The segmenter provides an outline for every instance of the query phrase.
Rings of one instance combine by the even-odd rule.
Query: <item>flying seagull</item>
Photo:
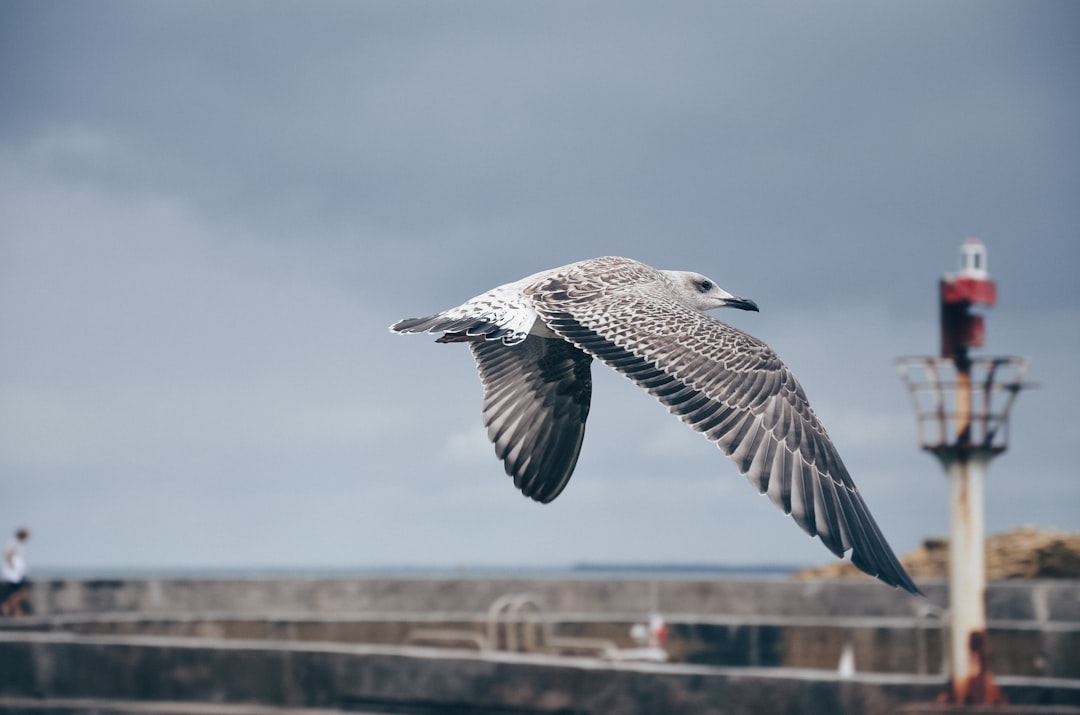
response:
[[[600,257],[549,270],[498,287],[434,316],[401,320],[390,328],[397,333],[442,333],[436,343],[467,342],[473,353],[484,389],[483,418],[488,435],[513,482],[528,498],[549,503],[565,488],[578,460],[591,400],[591,361],[597,358],[642,387],[731,458],[739,471],[811,536],[817,536],[838,558],[851,549],[851,560],[858,568],[890,585],[920,593],[886,541],[794,375],[766,344],[707,315],[704,311],[724,307],[758,311],[754,301],[732,295],[705,276],[693,272],[660,270],[622,257]]]

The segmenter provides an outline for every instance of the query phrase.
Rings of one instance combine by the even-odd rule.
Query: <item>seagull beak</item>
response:
[[[728,294],[722,299],[719,307],[732,308],[756,312],[760,312],[757,304],[752,300]]]

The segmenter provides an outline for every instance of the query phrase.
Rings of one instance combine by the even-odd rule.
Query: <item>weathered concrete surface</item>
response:
[[[945,672],[943,646],[948,636],[939,628],[906,619],[815,619],[782,618],[742,621],[720,618],[670,621],[668,651],[674,660],[705,664],[815,668],[836,668],[845,648],[850,648],[858,671],[927,674]],[[1053,623],[1033,624],[1025,622],[990,623],[990,665],[993,672],[1001,674],[1069,678],[1080,678],[1080,623]]]
[[[64,634],[0,633],[0,695],[8,697],[122,699],[258,705],[421,713],[456,712],[595,714],[697,713],[801,715],[818,713],[871,715],[892,713],[903,703],[931,700],[943,685],[942,677],[859,675],[847,680],[829,672],[788,669],[735,669],[685,665],[611,664],[589,659],[499,654],[484,655],[410,648],[168,638],[140,639],[86,638]],[[1037,704],[1080,704],[1080,682],[1049,689],[1032,684],[1019,685],[1000,683],[1013,701]]]
[[[900,703],[929,702],[944,686],[943,675],[901,675],[906,670],[932,674],[940,670],[941,623],[946,597],[943,584],[921,584],[929,598],[915,598],[872,581],[828,582],[762,582],[608,579],[463,579],[165,579],[37,581],[32,602],[38,617],[19,624],[0,623],[0,696],[171,702],[426,713],[597,713],[891,713]],[[1080,582],[1006,582],[991,584],[987,596],[993,658],[999,684],[1014,703],[1080,706],[1079,664]],[[411,627],[424,623],[466,628],[479,625],[487,608],[498,596],[531,593],[561,634],[611,638],[625,646],[629,624],[659,610],[670,625],[670,652],[694,665],[621,665],[586,659],[443,651],[394,646]],[[844,645],[854,646],[858,676],[841,680],[834,671]],[[315,642],[356,640],[368,646]],[[807,664],[828,669],[801,671]]]
[[[531,593],[550,611],[596,613],[660,612],[693,614],[838,616],[853,617],[903,616],[939,612],[947,606],[947,594],[943,581],[921,583],[926,599],[883,586],[870,578],[844,581],[772,581],[609,579],[404,578],[186,579],[149,578],[145,579],[58,579],[37,581],[30,600],[35,613],[42,615],[87,612],[301,611],[315,613],[371,611],[482,611],[497,598],[508,593]],[[1080,581],[1005,581],[990,583],[987,594],[988,618],[994,620],[1080,621]]]
[[[850,646],[857,671],[930,674],[944,672],[941,626],[906,619],[703,616],[668,618],[669,637],[665,647],[672,661],[722,666],[836,669],[845,648]],[[125,636],[177,636],[228,639],[311,641],[363,644],[403,645],[415,628],[458,630],[485,633],[485,619],[479,614],[406,613],[356,614],[269,614],[246,616],[235,614],[91,614],[29,618],[19,622],[0,622],[0,630],[31,631],[61,631],[86,635]],[[998,674],[1070,678],[1080,678],[1080,623],[1036,623],[1016,620],[991,628],[991,670]],[[630,626],[643,620],[642,615],[544,614],[541,618],[556,635],[607,639],[622,649],[636,646],[630,637]]]

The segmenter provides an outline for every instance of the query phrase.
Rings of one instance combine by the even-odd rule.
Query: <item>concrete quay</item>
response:
[[[668,616],[665,650],[671,662],[734,667],[836,669],[846,651],[855,669],[862,672],[929,674],[945,672],[943,622],[892,618],[690,616],[684,614]],[[410,613],[306,614],[293,612],[244,615],[233,613],[167,614],[110,613],[28,618],[20,622],[3,624],[0,628],[14,632],[61,632],[90,636],[174,636],[200,638],[384,645],[401,645],[416,642],[416,635],[429,632],[487,635],[488,624],[482,615],[473,613]],[[1080,678],[1080,623],[1032,622],[991,622],[991,669],[997,673],[1030,677]],[[550,614],[537,614],[532,622],[544,630],[536,639],[542,647],[544,634],[609,643],[622,650],[637,647],[630,635],[632,626],[645,620],[643,614]],[[459,647],[478,647],[463,636],[456,642]]]
[[[0,712],[91,713],[191,712],[209,715],[244,715],[243,708],[266,708],[265,712],[482,713],[486,715],[648,713],[834,713],[838,715],[939,712],[928,708],[945,683],[941,662],[944,589],[938,584],[923,584],[929,598],[914,598],[872,582],[756,582],[623,579],[464,579],[163,579],[38,581],[34,588],[35,617],[18,622],[0,621]],[[988,594],[995,674],[1017,712],[1080,715],[1080,582],[1011,582],[992,584]],[[483,632],[486,609],[496,598],[524,592],[544,606],[533,618],[559,637],[612,641],[618,648],[630,647],[629,626],[658,611],[669,626],[668,663],[619,662],[608,659],[491,648],[479,650],[409,646],[409,633],[418,628]],[[837,664],[845,647],[854,654],[855,673],[839,674]]]
[[[306,613],[426,611],[481,612],[498,597],[512,593],[531,593],[548,611],[570,613],[635,613],[650,612],[737,616],[787,616],[906,617],[942,613],[947,607],[947,586],[940,580],[921,583],[926,599],[883,586],[872,579],[816,581],[760,581],[603,578],[550,579],[545,578],[231,578],[57,579],[36,581],[31,601],[35,615],[107,612],[156,613],[302,611]],[[1080,581],[991,581],[987,593],[988,618],[997,620],[1048,621],[1080,621]]]
[[[846,678],[830,672],[793,669],[740,669],[670,664],[618,664],[589,659],[505,653],[482,654],[419,648],[168,638],[89,638],[60,634],[20,634],[0,633],[1,695],[50,701],[59,699],[126,700],[237,704],[375,712],[557,714],[616,713],[627,715],[666,713],[738,714],[771,713],[778,715],[891,713],[904,703],[932,700],[943,684],[940,677],[861,674]],[[1006,678],[1000,683],[1011,700],[1039,706],[1080,703],[1080,683],[1048,691],[1030,679],[1013,682]]]

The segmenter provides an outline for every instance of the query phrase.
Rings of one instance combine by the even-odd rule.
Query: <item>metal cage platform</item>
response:
[[[1008,445],[1008,420],[1009,412],[1019,392],[1030,384],[1022,382],[1030,361],[1023,357],[1002,357],[972,358],[967,361],[967,370],[959,369],[955,360],[935,357],[905,357],[896,360],[896,367],[909,392],[915,410],[919,442],[922,448],[944,459],[959,457],[958,451],[969,455],[977,452],[992,456],[1005,451]]]

